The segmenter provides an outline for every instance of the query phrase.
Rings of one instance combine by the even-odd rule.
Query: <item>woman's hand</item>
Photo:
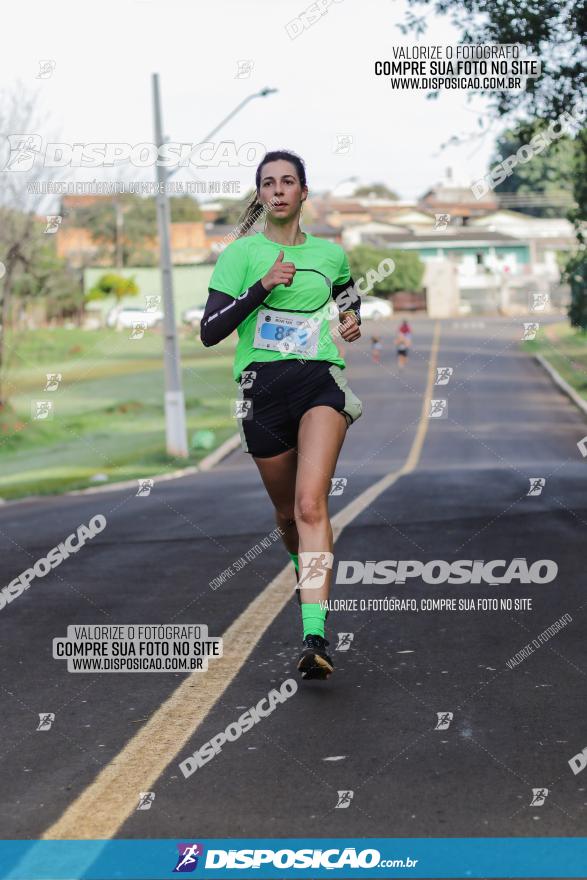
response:
[[[290,262],[283,262],[284,258],[284,252],[280,251],[275,263],[264,277],[260,279],[263,287],[269,292],[275,287],[280,284],[288,287],[292,284],[296,269],[294,264]]]
[[[353,342],[360,338],[361,334],[360,327],[356,318],[354,311],[349,311],[341,313],[338,328],[340,334],[343,339],[348,342]]]

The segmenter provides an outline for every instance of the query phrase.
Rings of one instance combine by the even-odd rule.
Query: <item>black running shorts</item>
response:
[[[258,458],[271,457],[296,447],[299,423],[305,412],[316,406],[330,406],[345,416],[349,426],[360,417],[362,410],[361,402],[353,393],[347,383],[344,369],[325,361],[306,361],[289,359],[280,361],[250,363],[241,375],[239,400],[249,403],[240,403],[238,409],[243,415],[238,420],[243,450]]]

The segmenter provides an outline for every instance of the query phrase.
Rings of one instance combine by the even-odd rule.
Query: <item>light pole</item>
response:
[[[356,176],[350,176],[352,177],[345,178],[338,181],[332,188],[329,195],[336,197],[335,193],[337,189],[345,183],[357,183],[360,179]]]
[[[271,88],[264,88],[258,92],[250,95],[241,101],[233,111],[229,114],[210,132],[204,137],[200,143],[204,143],[215,134],[250,101],[258,97],[265,97],[278,91],[277,89]],[[179,166],[168,173],[167,178],[170,179],[177,171]],[[197,146],[186,158],[190,159],[196,150]]]
[[[116,241],[116,267],[119,269],[123,268],[123,245],[122,241],[124,220],[123,219],[123,209],[117,196],[114,203],[115,209]]]
[[[170,207],[166,186],[167,182],[177,169],[169,173],[165,167],[157,163],[157,194],[156,199],[160,249],[160,263],[162,279],[164,323],[165,410],[166,428],[166,446],[168,454],[177,457],[188,457],[188,451],[184,393],[182,387],[181,366],[175,319],[171,252],[170,241]],[[159,86],[159,74],[152,74],[155,143],[158,149],[163,145],[164,141]],[[277,90],[266,88],[259,92],[251,95],[246,98],[206,136],[205,141],[212,136],[247,103],[255,97],[263,97]]]
[[[170,208],[166,191],[167,175],[165,167],[157,162],[156,166],[158,183],[156,199],[160,249],[160,263],[162,279],[164,323],[165,412],[167,453],[175,457],[188,457],[188,452],[184,394],[182,389],[181,368],[174,310],[172,268],[170,242]],[[160,102],[158,74],[153,74],[153,91],[155,142],[158,150],[164,143]]]

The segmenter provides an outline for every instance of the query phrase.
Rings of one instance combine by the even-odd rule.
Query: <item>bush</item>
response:
[[[356,282],[360,279],[364,279],[360,286],[364,290],[371,285],[374,270],[377,271],[379,264],[384,260],[392,259],[395,264],[395,270],[380,281],[376,281],[368,292],[389,298],[395,291],[421,291],[425,267],[417,253],[363,245],[358,245],[349,254],[349,262],[353,278]]]

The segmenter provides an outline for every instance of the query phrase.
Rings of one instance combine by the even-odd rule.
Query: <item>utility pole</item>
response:
[[[167,172],[165,167],[156,163],[158,185],[156,198],[160,251],[160,261],[162,281],[164,323],[165,416],[166,426],[166,446],[169,456],[188,458],[187,432],[185,412],[185,401],[182,386],[181,368],[174,309],[173,283],[170,238],[170,213],[169,202],[166,190]],[[163,145],[164,141],[159,89],[159,76],[155,72],[152,76],[155,135],[155,143],[158,149]]]
[[[116,231],[116,267],[119,269],[123,268],[122,238],[123,234],[123,211],[117,196],[114,203],[115,207]]]
[[[181,368],[174,309],[173,283],[170,238],[170,211],[166,183],[178,168],[169,171],[157,163],[157,181],[159,185],[156,199],[160,249],[160,262],[162,278],[164,323],[165,408],[166,428],[166,446],[168,454],[177,457],[188,458],[187,433],[185,411],[185,401],[182,386]],[[159,75],[154,73],[152,77],[155,133],[155,143],[158,149],[163,145],[164,141],[159,88]],[[251,100],[257,97],[265,97],[276,92],[276,89],[264,88],[259,92],[248,96],[206,136],[205,141],[213,135]]]

